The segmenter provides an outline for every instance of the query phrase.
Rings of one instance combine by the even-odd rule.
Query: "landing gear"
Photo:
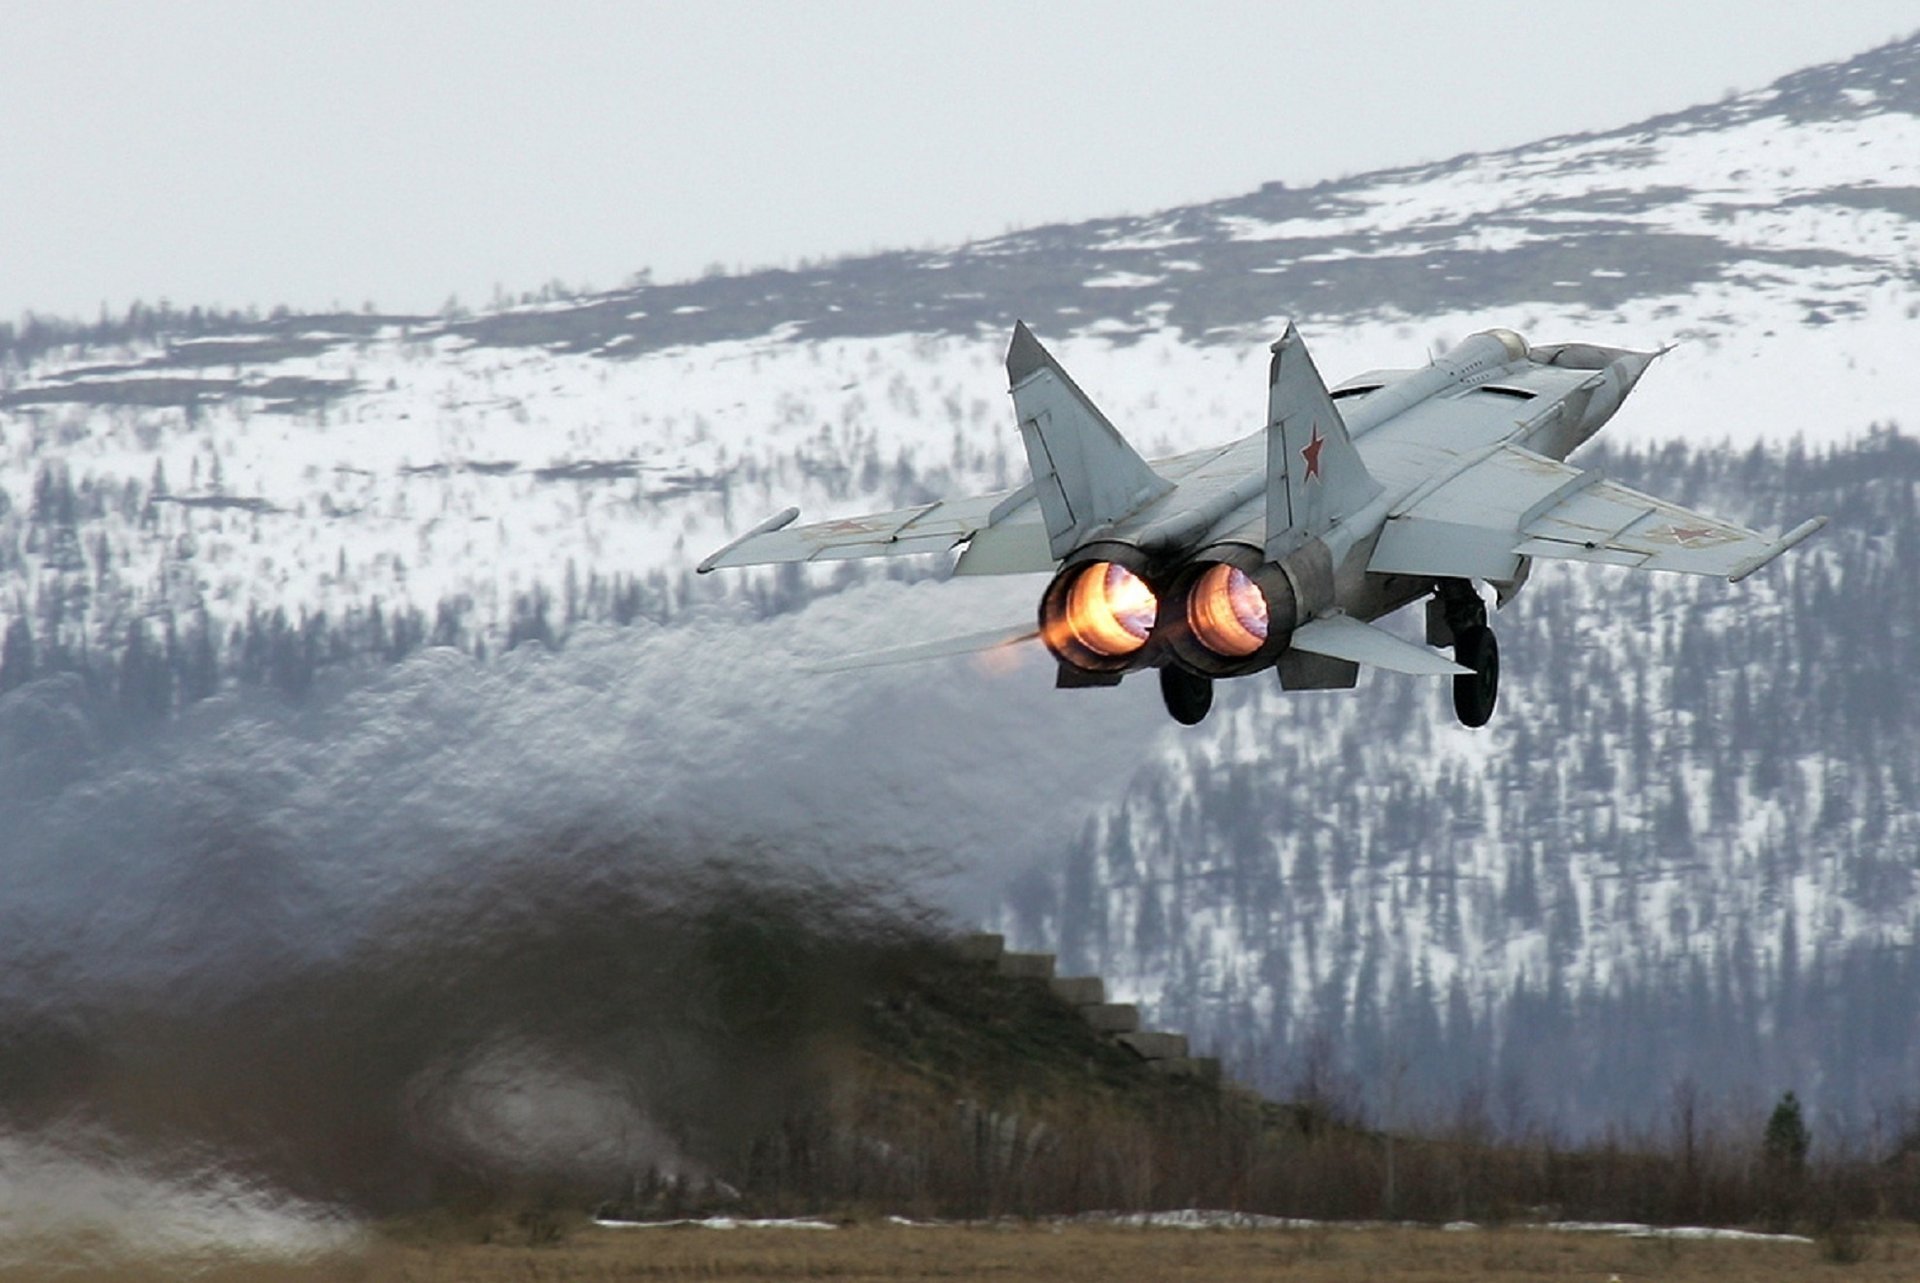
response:
[[[1455,662],[1474,670],[1471,674],[1454,676],[1454,706],[1458,720],[1470,729],[1484,726],[1491,718],[1498,696],[1499,658],[1497,641],[1492,630],[1484,624],[1455,629]]]
[[[1436,598],[1437,610],[1429,613],[1429,641],[1435,644],[1453,644],[1455,662],[1474,671],[1454,678],[1454,705],[1457,718],[1463,725],[1475,729],[1489,722],[1497,702],[1499,671],[1498,644],[1487,621],[1485,604],[1468,580],[1443,580],[1437,585]],[[1432,635],[1437,631],[1446,633],[1445,638]]]
[[[1213,696],[1213,682],[1210,678],[1193,674],[1172,664],[1159,668],[1161,692],[1167,711],[1181,725],[1196,725],[1204,719],[1210,709]]]

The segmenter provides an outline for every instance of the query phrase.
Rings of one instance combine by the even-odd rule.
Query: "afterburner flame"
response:
[[[1244,658],[1259,650],[1269,637],[1269,611],[1265,597],[1244,571],[1223,562],[1212,567],[1196,581],[1188,599],[1188,622],[1196,638],[1213,653],[1228,658]]]
[[[1097,655],[1114,658],[1132,654],[1143,646],[1157,617],[1157,600],[1145,581],[1127,569],[1113,562],[1094,562],[1075,578],[1066,601],[1065,624],[1075,641]]]

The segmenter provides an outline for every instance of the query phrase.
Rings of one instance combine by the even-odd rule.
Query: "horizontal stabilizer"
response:
[[[1378,627],[1348,616],[1335,614],[1312,620],[1295,631],[1290,642],[1294,649],[1408,674],[1426,676],[1467,675],[1470,670],[1437,653]]]
[[[807,667],[806,672],[828,673],[950,657],[1010,647],[1039,637],[1038,630],[1029,624],[1021,626],[873,651],[839,658]]]
[[[697,572],[751,565],[832,561],[946,552],[972,539],[977,545],[963,574],[1027,573],[1053,568],[1045,534],[1030,506],[1022,507],[1017,490],[957,500],[943,500],[888,512],[868,514],[796,526],[797,510],[790,508],[767,519],[698,563]]]

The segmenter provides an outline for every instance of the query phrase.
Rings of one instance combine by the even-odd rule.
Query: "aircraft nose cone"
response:
[[[1620,392],[1622,396],[1631,391],[1650,365],[1662,353],[1656,352],[1649,353],[1622,351],[1610,365],[1620,383]]]

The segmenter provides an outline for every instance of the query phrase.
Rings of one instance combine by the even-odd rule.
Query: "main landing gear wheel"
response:
[[[1213,695],[1213,683],[1211,678],[1190,673],[1171,664],[1159,668],[1161,691],[1167,712],[1182,725],[1196,725],[1205,718],[1211,706]]]
[[[1454,676],[1454,705],[1458,720],[1469,728],[1483,727],[1490,719],[1497,703],[1499,671],[1498,645],[1493,631],[1482,623],[1455,629],[1454,653],[1456,662],[1473,670],[1471,674]]]

